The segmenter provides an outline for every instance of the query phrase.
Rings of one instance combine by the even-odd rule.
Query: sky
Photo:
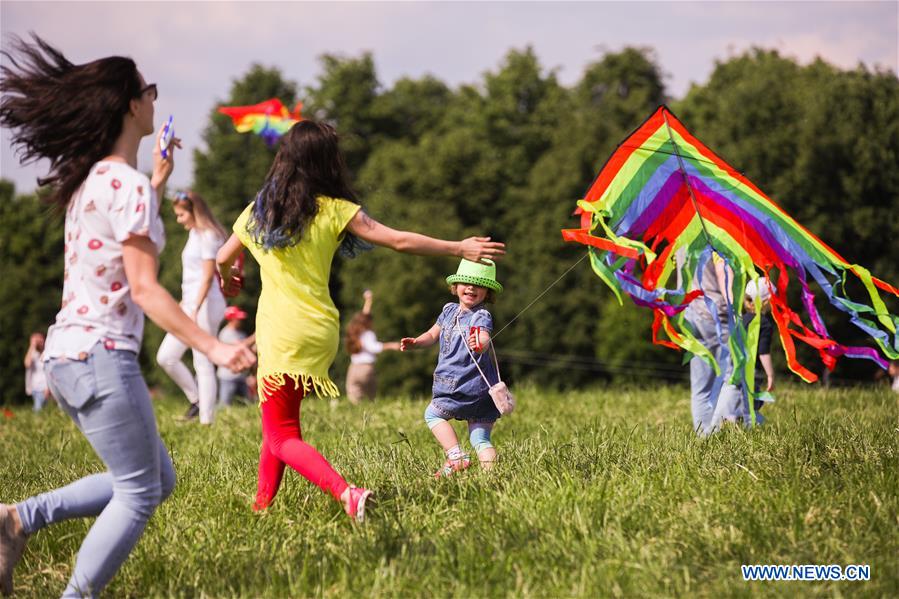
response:
[[[108,55],[131,55],[148,81],[158,83],[157,126],[171,113],[186,151],[179,153],[170,186],[187,187],[192,179],[192,148],[203,146],[200,135],[210,111],[227,97],[232,83],[256,63],[280,68],[285,77],[302,85],[313,85],[320,72],[318,57],[324,53],[353,56],[372,51],[380,82],[388,87],[399,78],[432,75],[451,85],[479,82],[485,72],[497,69],[508,49],[532,46],[545,69],[555,69],[564,85],[577,82],[586,66],[608,52],[631,46],[653,47],[671,97],[682,97],[693,83],[704,83],[718,62],[756,46],[775,49],[806,64],[817,56],[841,68],[854,68],[860,63],[897,72],[899,68],[899,1],[789,2],[762,1],[746,2],[329,2],[32,2],[1,0],[0,5],[0,33],[5,50],[12,35],[39,34],[77,64]],[[46,164],[19,165],[5,129],[0,132],[0,176],[13,181],[19,193],[34,190],[36,177],[46,173]],[[150,170],[152,145],[148,139],[142,144],[138,168]]]

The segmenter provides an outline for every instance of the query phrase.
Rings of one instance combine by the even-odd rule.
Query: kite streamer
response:
[[[666,107],[662,106],[616,148],[579,204],[580,228],[562,230],[563,239],[588,246],[592,268],[622,302],[622,294],[654,312],[653,340],[656,344],[683,349],[707,360],[720,375],[720,366],[695,337],[683,313],[693,300],[714,304],[697,289],[704,266],[715,253],[725,260],[731,273],[728,285],[737,301],[728,303],[728,333],[734,371],[729,382],[746,385],[752,395],[760,310],[747,328],[742,325],[742,294],[748,279],[768,278],[774,287],[771,299],[772,312],[790,369],[808,382],[817,381],[817,375],[799,363],[796,356],[795,339],[816,349],[824,365],[832,371],[839,356],[870,359],[886,369],[885,358],[899,359],[899,318],[888,311],[879,291],[899,296],[899,289],[872,276],[865,268],[848,262],[790,216],[747,179],[696,139]],[[814,280],[832,304],[875,341],[878,348],[845,346],[833,339],[816,307],[809,279]],[[867,295],[866,303],[851,300],[845,290],[848,276],[858,277]],[[799,284],[801,308],[788,303],[788,291]]]
[[[242,133],[251,132],[258,134],[263,138],[269,147],[273,147],[282,135],[286,133],[294,124],[302,120],[301,113],[302,103],[298,103],[291,114],[277,97],[254,105],[247,106],[220,107],[217,111],[230,117],[237,131]]]

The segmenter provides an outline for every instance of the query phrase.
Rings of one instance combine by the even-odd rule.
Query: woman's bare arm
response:
[[[489,237],[470,237],[460,241],[443,240],[412,232],[393,229],[382,224],[370,217],[363,210],[359,210],[345,228],[358,237],[373,244],[389,248],[402,253],[430,256],[442,255],[463,257],[471,261],[480,261],[485,258],[495,260],[501,258],[505,253],[505,244],[500,242],[492,242]]]
[[[244,346],[224,344],[202,329],[184,313],[178,304],[165,288],[160,285],[157,278],[158,266],[156,248],[147,236],[132,236],[123,243],[123,259],[126,277],[130,286],[132,300],[140,306],[149,318],[164,330],[174,335],[185,344],[206,354],[214,363],[228,367],[235,371],[243,370],[255,362],[255,356]]]
[[[203,303],[207,297],[212,284],[215,273],[216,265],[214,260],[202,260],[202,275],[201,286],[196,300],[195,309],[193,315],[193,320],[197,320],[197,315]]]
[[[232,270],[239,255],[243,248],[242,243],[236,234],[232,234],[222,247],[218,251],[216,257],[216,266],[218,270],[224,295],[231,297],[237,295],[240,289],[239,285],[235,285],[235,274]]]

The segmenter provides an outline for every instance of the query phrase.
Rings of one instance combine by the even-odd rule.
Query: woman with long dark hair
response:
[[[215,261],[216,253],[227,237],[225,230],[216,218],[202,197],[194,192],[178,192],[172,203],[177,222],[190,232],[182,253],[182,291],[181,306],[185,313],[206,332],[215,335],[224,316],[226,302],[219,285],[215,280]],[[192,351],[195,377],[181,360],[188,347],[177,336],[170,333],[164,337],[157,353],[157,362],[181,389],[190,402],[186,418],[199,416],[200,424],[211,424],[213,420],[217,393],[217,383],[215,367],[203,353],[197,350]]]
[[[213,362],[242,370],[255,360],[251,352],[242,346],[227,346],[195,325],[157,280],[158,254],[165,241],[158,200],[174,167],[173,156],[179,140],[174,140],[164,160],[156,140],[152,179],[136,169],[140,139],[154,132],[153,120],[157,86],[147,83],[131,59],[114,56],[79,65],[71,63],[61,53],[36,36],[33,43],[14,40],[12,53],[2,53],[9,66],[2,66],[0,124],[12,130],[12,140],[24,161],[42,158],[50,160],[50,173],[38,183],[51,188],[50,201],[65,212],[65,270],[62,304],[47,339],[43,356],[49,387],[106,466],[106,471],[88,476],[65,486],[11,505],[0,504],[0,592],[12,593],[12,574],[29,535],[51,524],[74,517],[97,517],[80,548],[73,573],[64,592],[65,597],[97,596],[125,561],[156,508],[174,489],[175,475],[169,455],[159,435],[148,391],[138,364],[145,313],[162,328],[208,355]]]
[[[504,254],[504,244],[475,236],[461,241],[446,241],[385,227],[364,213],[348,183],[344,160],[339,150],[337,133],[330,125],[304,120],[293,126],[284,137],[262,189],[234,223],[233,234],[219,252],[217,260],[226,295],[236,293],[235,279],[230,276],[230,268],[245,245],[260,265],[262,284],[256,319],[256,337],[260,358],[257,376],[259,382],[263,438],[260,456],[258,488],[254,510],[266,509],[276,495],[286,464],[341,502],[348,516],[358,521],[364,518],[365,503],[370,491],[353,487],[310,445],[302,440],[300,424],[300,403],[309,392],[336,398],[339,391],[327,374],[339,344],[339,316],[328,287],[332,258],[339,249],[352,256],[362,240],[410,254],[463,256],[475,261]]]

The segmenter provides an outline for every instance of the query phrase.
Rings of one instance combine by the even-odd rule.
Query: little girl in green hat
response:
[[[434,475],[438,478],[447,476],[470,466],[470,458],[461,448],[453,426],[447,421],[453,419],[467,421],[470,441],[482,467],[490,468],[498,455],[489,438],[494,424],[500,414],[488,392],[489,388],[484,376],[493,383],[499,379],[492,360],[482,355],[488,350],[493,328],[493,318],[484,303],[494,303],[496,294],[502,292],[503,287],[496,279],[496,268],[492,261],[485,259],[480,263],[463,259],[456,273],[447,277],[446,282],[459,301],[446,304],[436,322],[429,330],[415,338],[402,338],[401,351],[429,347],[440,341],[440,351],[433,381],[433,399],[425,411],[425,421],[446,454],[446,462]]]

